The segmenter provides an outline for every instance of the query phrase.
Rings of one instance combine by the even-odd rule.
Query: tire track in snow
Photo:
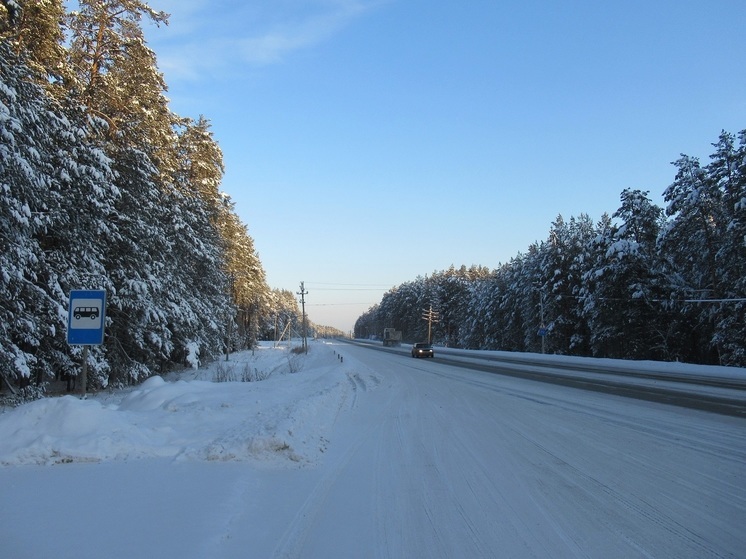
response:
[[[694,453],[727,461],[743,462],[744,438],[723,440],[718,429],[707,423],[695,423],[690,427],[675,422],[683,412],[671,409],[674,419],[661,425],[652,421],[647,424],[643,418],[613,414],[603,407],[577,401],[525,393],[512,389],[496,388],[484,379],[455,377],[452,379],[503,395],[519,397],[539,405],[555,407],[560,413],[587,416],[589,424],[605,425],[618,435],[621,430],[652,445],[670,445],[677,451]],[[679,546],[684,544],[688,550],[698,549],[698,556],[729,557],[716,551],[720,547],[716,537],[711,540],[699,534],[709,534],[702,526],[690,528],[669,514],[662,503],[651,503],[639,489],[634,492],[639,497],[631,498],[593,476],[589,476],[581,467],[574,467],[537,440],[542,429],[519,426],[513,431],[557,461],[554,470],[545,471],[547,477],[564,475],[562,482],[593,497],[597,510],[609,509],[609,501],[628,511],[627,515],[620,514],[618,519],[629,522],[629,516],[645,519],[646,523],[660,526],[660,530],[670,533]],[[718,484],[711,484],[716,495],[722,495],[722,501],[731,500],[743,510],[743,500],[736,480],[731,485],[733,492],[719,486],[728,481],[720,472],[711,472],[710,477],[717,479]],[[679,483],[680,490],[667,498],[676,500],[679,493],[687,494],[691,505],[696,506],[697,495],[713,499],[709,489],[705,491],[695,482],[685,480]],[[633,536],[619,528],[618,524],[606,522],[604,526],[638,553],[647,555]],[[670,473],[670,467],[660,469],[643,454],[639,458],[635,455],[624,458],[627,465],[636,464],[641,469],[655,468],[664,480]],[[594,437],[592,443],[606,449],[610,456],[616,452],[614,442]],[[707,472],[696,471],[699,482],[708,482]],[[671,432],[676,432],[675,442],[671,437]],[[712,525],[711,531],[719,529],[716,525]],[[656,541],[649,544],[657,549]],[[433,373],[445,378],[447,374]],[[574,472],[568,473],[568,468],[574,468]],[[609,499],[600,498],[605,493]]]
[[[583,491],[587,497],[597,502],[599,508],[603,506],[603,500],[598,497],[599,494],[610,496],[612,502],[616,503],[623,508],[659,527],[664,531],[671,533],[678,540],[682,540],[699,549],[701,553],[699,557],[715,557],[724,558],[725,556],[714,552],[701,537],[672,518],[660,508],[643,499],[632,498],[621,492],[614,489],[609,485],[558,457],[539,444],[536,445],[550,455],[559,463],[560,468],[555,468],[555,472],[560,474],[566,483],[575,485]],[[656,557],[656,552],[648,551],[638,542],[619,529],[617,524],[603,521],[607,528],[614,532],[646,557]],[[585,480],[585,484],[579,484],[577,480]],[[660,529],[655,532],[660,533]]]
[[[430,385],[424,390],[419,378],[403,376],[402,386],[396,388],[398,398],[382,424],[379,432],[376,459],[376,488],[378,516],[376,530],[381,557],[394,558],[414,556],[431,557],[494,557],[493,542],[483,515],[473,512],[484,508],[468,508],[467,503],[486,502],[473,487],[484,480],[473,481],[467,455],[451,446],[460,429],[460,422],[443,406],[453,396],[447,387],[443,390]],[[422,371],[421,366],[413,365],[409,369]]]
[[[444,402],[453,401],[456,396],[464,400],[457,408],[465,411],[456,421],[452,415],[453,407],[447,409],[432,405],[432,413],[436,424],[442,425],[447,438],[433,441],[433,455],[436,461],[441,464],[442,480],[446,494],[433,502],[433,506],[449,507],[457,514],[457,519],[449,519],[447,525],[452,529],[453,525],[460,525],[461,546],[468,540],[468,556],[491,557],[495,552],[496,541],[503,539],[495,533],[503,534],[522,547],[526,557],[561,556],[587,557],[578,543],[555,524],[547,523],[566,546],[565,552],[549,541],[546,533],[537,537],[536,511],[527,512],[524,506],[516,507],[515,496],[527,493],[527,488],[522,488],[522,480],[513,473],[521,470],[520,465],[501,468],[505,461],[512,463],[511,456],[500,457],[498,461],[489,461],[490,453],[485,454],[484,441],[474,436],[475,432],[490,429],[482,422],[495,416],[482,414],[474,399],[475,395],[455,390],[451,383],[443,383],[441,394],[437,401]],[[483,514],[496,513],[493,526],[484,519]],[[481,515],[475,515],[474,510],[483,511]]]
[[[200,557],[220,557],[224,555],[219,552],[231,538],[233,531],[240,528],[235,525],[242,517],[245,511],[246,503],[249,499],[253,479],[248,475],[243,475],[236,480],[228,494],[227,498],[223,500],[219,509],[213,512],[209,522],[212,527],[211,533],[215,533],[213,537],[205,541],[201,548]]]
[[[340,476],[348,466],[355,455],[367,441],[369,434],[377,427],[371,424],[366,431],[355,439],[354,443],[346,448],[311,491],[301,507],[296,513],[282,537],[272,556],[276,559],[288,559],[302,557],[307,538],[313,527]],[[347,380],[351,394],[349,401],[344,399],[337,414],[337,420],[343,408],[353,409],[357,407],[360,393],[368,391],[368,386],[360,374],[347,372]],[[327,459],[330,459],[331,453],[327,453]]]

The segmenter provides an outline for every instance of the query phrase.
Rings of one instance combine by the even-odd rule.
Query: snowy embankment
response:
[[[254,352],[249,351],[231,355],[229,361],[218,361],[203,369],[173,373],[166,378],[152,377],[136,388],[90,395],[86,401],[71,395],[46,398],[0,413],[0,465],[47,464],[74,462],[93,462],[154,457],[203,460],[243,460],[274,466],[314,463],[325,450],[329,433],[339,412],[349,404],[360,381],[359,374],[347,371],[332,348],[322,343],[313,343],[307,355],[295,355],[286,347],[262,346]],[[265,379],[260,382],[240,382],[250,380]]]

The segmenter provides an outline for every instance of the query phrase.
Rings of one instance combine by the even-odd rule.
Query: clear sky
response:
[[[227,167],[223,185],[252,236],[271,287],[297,291],[304,280],[308,315],[313,322],[349,331],[357,318],[393,286],[455,266],[475,264],[495,268],[547,236],[554,218],[615,212],[623,188],[649,190],[656,204],[676,173],[670,163],[683,152],[706,161],[721,130],[737,133],[746,126],[746,3],[741,0],[628,0],[622,1],[574,0],[150,0],[151,7],[171,13],[170,26],[145,30],[168,85],[173,111],[183,116],[209,118]]]

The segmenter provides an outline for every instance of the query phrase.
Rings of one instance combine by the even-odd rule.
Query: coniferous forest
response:
[[[68,296],[75,288],[107,291],[105,339],[102,346],[92,346],[87,362],[91,388],[133,383],[170,368],[212,359],[226,350],[246,348],[262,337],[272,339],[275,327],[301,321],[298,304],[291,292],[270,289],[251,237],[235,212],[231,199],[220,191],[223,168],[222,154],[205,117],[195,120],[174,114],[169,108],[164,79],[143,36],[141,23],[167,24],[167,14],[154,11],[142,0],[80,0],[77,11],[67,11],[63,0],[1,0],[0,5],[0,330],[0,389],[43,387],[50,380],[78,375],[83,348],[66,344]]]
[[[736,136],[723,130],[706,166],[696,158],[684,155],[674,162],[675,178],[663,192],[665,209],[652,203],[648,192],[630,189],[622,192],[619,209],[595,222],[585,213],[567,220],[557,216],[545,241],[536,243],[494,271],[480,266],[452,268],[402,284],[386,293],[380,302],[358,318],[354,328],[356,337],[379,337],[386,326],[402,330],[405,341],[427,341],[430,327],[432,342],[453,347],[546,353],[628,359],[644,359],[738,366],[746,366],[746,130]]]
[[[169,109],[167,86],[143,34],[142,22],[165,25],[169,17],[141,0],[80,0],[73,12],[63,0],[0,0],[0,390],[21,386],[40,389],[51,380],[78,375],[83,352],[66,341],[68,296],[75,289],[104,289],[107,294],[105,343],[91,348],[86,361],[91,388],[129,384],[176,367],[216,358],[225,350],[248,348],[258,339],[271,339],[289,323],[297,333],[302,316],[293,292],[269,289],[254,243],[229,197],[219,190],[224,170],[221,151],[207,119],[182,117]],[[356,337],[380,336],[384,327],[401,329],[408,341],[426,340],[428,325],[422,314],[431,307],[438,316],[432,327],[433,342],[468,348],[539,351],[564,354],[746,365],[744,310],[746,303],[746,134],[721,133],[707,165],[685,155],[675,162],[674,182],[663,192],[666,208],[655,207],[645,191],[624,190],[619,210],[595,223],[587,215],[553,222],[548,236],[494,271],[477,265],[438,272],[395,287],[355,323]],[[311,324],[311,335],[341,333]]]

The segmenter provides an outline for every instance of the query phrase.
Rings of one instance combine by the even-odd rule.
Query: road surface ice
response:
[[[443,558],[512,557],[669,558],[744,557],[746,542],[746,420],[447,366],[434,359],[420,360],[348,344],[314,342],[306,357],[269,347],[232,356],[230,361],[165,379],[155,378],[132,390],[94,395],[85,401],[69,396],[34,402],[0,414],[0,557],[351,558]],[[250,374],[270,377],[260,382],[238,382]],[[216,375],[235,382],[209,382]]]

